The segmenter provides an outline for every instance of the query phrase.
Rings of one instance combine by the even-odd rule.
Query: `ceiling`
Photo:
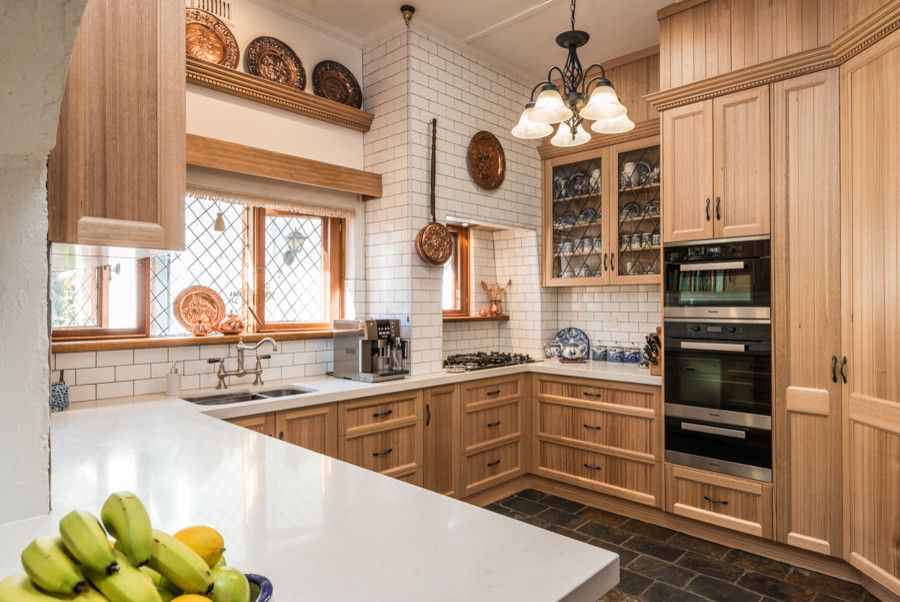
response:
[[[554,38],[560,32],[569,29],[569,1],[563,0],[411,0],[417,11],[414,18],[426,22],[503,65],[537,80],[544,78],[549,67],[555,64],[561,66],[565,59],[565,51],[555,44]],[[582,0],[577,7],[577,28],[585,30],[591,35],[591,41],[578,53],[584,65],[607,60],[658,44],[658,24],[655,12],[662,7],[671,4],[673,0]],[[358,39],[364,39],[402,19],[399,10],[402,0],[280,0],[284,4],[291,6]]]

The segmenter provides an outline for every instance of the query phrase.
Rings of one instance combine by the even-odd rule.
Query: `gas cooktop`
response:
[[[445,372],[465,372],[500,367],[529,363],[536,361],[527,354],[495,352],[473,352],[475,353],[456,354],[448,356],[444,361],[443,365]]]

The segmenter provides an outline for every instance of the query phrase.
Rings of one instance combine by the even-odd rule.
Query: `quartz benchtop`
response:
[[[51,493],[53,509],[48,516],[0,526],[0,575],[17,571],[20,550],[36,535],[55,533],[59,518],[74,507],[98,511],[110,491],[132,489],[144,500],[155,526],[171,532],[191,524],[211,524],[224,533],[228,563],[245,571],[266,575],[274,582],[276,601],[398,601],[421,600],[461,601],[596,601],[619,581],[618,555],[228,423],[215,417],[226,410],[207,411],[182,400],[157,396],[151,400],[133,399],[52,415]],[[317,403],[392,391],[404,384],[414,388],[543,369],[560,374],[551,364],[534,364],[472,373],[411,378],[399,383],[369,385],[330,378],[308,379],[300,384],[319,388]],[[271,410],[257,405],[248,413]]]

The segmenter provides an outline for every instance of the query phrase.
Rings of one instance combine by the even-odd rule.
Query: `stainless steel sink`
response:
[[[283,397],[313,392],[315,390],[299,387],[281,387],[252,393],[248,392],[232,392],[209,395],[189,397],[184,397],[185,400],[195,404],[207,406],[226,405],[251,401],[256,401]]]

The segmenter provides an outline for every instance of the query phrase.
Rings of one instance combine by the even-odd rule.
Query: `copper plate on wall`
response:
[[[247,71],[253,75],[303,91],[306,84],[306,76],[305,71],[299,58],[293,50],[283,42],[267,35],[253,39],[247,47],[245,54]]]
[[[469,173],[477,185],[484,189],[491,190],[498,188],[504,181],[506,168],[504,150],[499,140],[492,133],[485,131],[480,131],[473,136],[468,147],[467,162]]]
[[[362,105],[362,93],[358,82],[350,71],[343,65],[335,61],[327,60],[317,63],[312,72],[312,80],[314,93],[325,98],[360,109]]]
[[[214,15],[204,10],[193,8],[188,8],[186,14],[186,51],[188,55],[210,62],[231,68],[236,68],[239,61],[239,48],[235,38],[227,26]]]
[[[195,285],[182,290],[176,298],[173,304],[173,312],[175,317],[182,326],[190,332],[196,324],[202,320],[202,316],[206,316],[211,327],[215,329],[226,316],[226,311],[224,303],[220,295],[210,288],[205,286]]]

